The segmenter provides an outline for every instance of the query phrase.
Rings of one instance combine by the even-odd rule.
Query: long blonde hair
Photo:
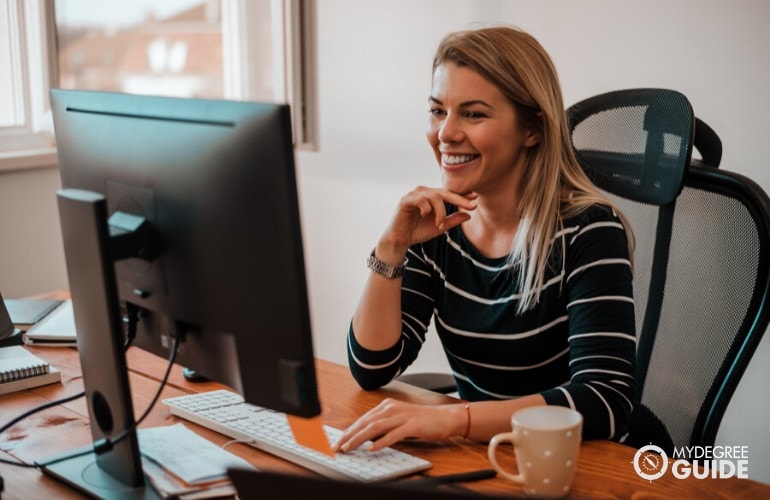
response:
[[[523,126],[540,133],[541,140],[529,150],[521,178],[528,181],[521,184],[520,223],[513,240],[509,260],[514,268],[519,268],[520,312],[530,309],[537,303],[544,283],[550,253],[565,219],[578,214],[590,206],[599,203],[613,208],[620,218],[626,230],[629,246],[629,256],[633,255],[634,244],[632,231],[624,216],[592,183],[579,165],[573,150],[559,81],[554,65],[545,50],[534,37],[516,28],[505,26],[499,26],[454,32],[446,36],[439,45],[433,63],[433,71],[440,65],[449,62],[472,69],[498,88],[513,104]]]

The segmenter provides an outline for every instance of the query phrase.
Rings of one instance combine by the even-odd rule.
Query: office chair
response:
[[[769,323],[768,296],[770,292],[770,199],[760,187],[747,177],[718,168],[721,160],[721,142],[710,127],[694,117],[689,101],[677,92],[661,89],[632,89],[601,94],[575,104],[567,110],[573,144],[580,163],[596,185],[604,191],[627,216],[635,234],[634,283],[637,328],[638,400],[629,422],[629,445],[638,446],[649,444],[650,429],[662,424],[661,434],[654,437],[664,449],[686,445],[712,446],[723,416],[736,387]],[[701,153],[702,161],[690,161],[693,145]]]

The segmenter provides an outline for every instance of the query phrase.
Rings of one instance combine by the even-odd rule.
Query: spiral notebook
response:
[[[21,346],[9,346],[0,348],[0,394],[4,394],[58,382],[61,380],[61,373],[45,361]]]

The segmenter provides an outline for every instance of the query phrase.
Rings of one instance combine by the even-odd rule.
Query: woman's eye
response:
[[[433,107],[429,110],[430,114],[435,116],[439,116],[444,114],[444,112],[442,109]]]
[[[466,117],[473,119],[480,119],[485,117],[486,116],[484,113],[473,111],[469,111],[467,112],[466,113]]]

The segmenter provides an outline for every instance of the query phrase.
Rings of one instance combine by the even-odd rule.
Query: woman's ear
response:
[[[525,134],[523,145],[525,147],[530,148],[538,144],[542,138],[542,132],[544,125],[544,115],[542,111],[536,112],[536,117],[527,123],[523,124]]]
[[[523,143],[524,147],[532,147],[538,144],[541,139],[541,135],[539,131],[527,130],[525,135],[525,139]]]

